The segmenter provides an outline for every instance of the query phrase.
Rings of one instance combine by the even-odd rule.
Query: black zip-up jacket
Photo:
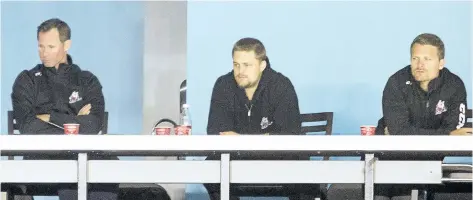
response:
[[[24,70],[19,74],[14,83],[11,96],[13,105],[14,117],[19,125],[19,130],[21,134],[64,134],[63,130],[36,118],[36,115],[45,114],[50,114],[50,122],[62,126],[66,123],[80,123],[79,134],[98,134],[102,128],[105,105],[102,87],[97,77],[88,71],[82,71],[77,65],[73,64],[71,56],[67,55],[68,63],[60,64],[57,70],[53,67],[49,68],[40,64],[30,70]],[[77,115],[81,108],[90,103],[92,107],[89,115]]]
[[[252,100],[250,102],[246,95],[245,90],[239,87],[234,78],[233,71],[218,78],[214,86],[212,96],[208,120],[207,135],[217,135],[221,132],[228,131],[233,131],[242,134],[273,134],[296,135],[301,134],[301,124],[298,100],[295,90],[291,82],[288,78],[272,69],[269,64],[263,72],[263,73]]]
[[[452,73],[446,68],[441,70],[438,77],[430,81],[427,92],[421,89],[419,83],[412,77],[410,65],[400,70],[390,77],[385,87],[382,98],[383,116],[379,121],[376,131],[376,135],[384,135],[384,128],[387,126],[390,135],[447,135],[454,130],[463,127],[466,121],[465,113],[467,108],[466,95],[466,90],[463,81],[456,75]]]

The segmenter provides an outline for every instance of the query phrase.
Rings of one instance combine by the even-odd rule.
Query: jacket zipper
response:
[[[428,92],[426,98],[425,110],[423,120],[426,121],[426,119],[429,117],[427,117],[429,114],[430,100],[430,96],[431,92]]]
[[[252,105],[251,103],[249,108],[247,104],[245,104],[246,109],[247,107],[248,112],[247,117],[248,115],[248,126],[250,132],[251,129],[251,110],[253,106],[253,103]]]
[[[426,108],[429,108],[430,104],[430,100],[431,92],[427,92],[427,97]]]

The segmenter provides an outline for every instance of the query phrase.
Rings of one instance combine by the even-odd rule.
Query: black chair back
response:
[[[325,135],[330,135],[332,134],[333,116],[333,112],[322,112],[320,113],[313,113],[301,114],[301,119],[302,123],[309,122],[324,122],[325,120],[326,124],[324,125],[314,125],[302,126],[302,133],[305,134],[313,132],[325,132]]]

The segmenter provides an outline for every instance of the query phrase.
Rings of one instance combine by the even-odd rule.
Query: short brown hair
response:
[[[254,51],[257,59],[261,61],[264,60],[266,60],[267,56],[266,55],[266,51],[264,46],[260,40],[253,38],[242,38],[235,43],[233,48],[232,51],[232,58],[235,51]]]
[[[415,44],[426,45],[431,45],[437,48],[439,60],[444,59],[445,55],[445,50],[443,41],[436,35],[434,34],[428,33],[424,33],[419,35],[412,41],[410,49],[411,49],[411,55],[412,53],[412,49]]]
[[[57,18],[53,18],[43,22],[38,26],[37,31],[37,37],[39,37],[39,33],[42,32],[46,32],[51,30],[55,28],[58,30],[61,43],[62,42],[66,42],[64,41],[70,40],[71,36],[71,30],[67,23]]]

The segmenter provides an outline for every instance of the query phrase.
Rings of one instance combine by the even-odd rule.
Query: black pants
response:
[[[426,187],[421,185],[398,184],[397,184],[376,184],[374,187],[374,196],[375,196],[374,200],[410,200],[411,198],[412,190],[415,189],[419,190],[419,200],[428,200],[423,198],[420,192],[420,191],[426,189]]]
[[[409,200],[413,189],[417,189],[420,193],[423,190],[427,191],[427,197],[422,197],[422,199],[420,194],[419,199],[421,200],[425,198],[429,200],[472,200],[471,196],[472,192],[472,187],[471,183],[452,183],[454,184],[436,185],[425,185],[403,184],[376,184],[374,188],[375,200],[383,200],[387,199],[396,200]],[[425,155],[421,154],[409,153],[411,155],[405,155],[401,153],[397,155],[377,155],[378,159],[384,161],[389,160],[401,161],[403,160],[407,161],[411,160],[422,161],[443,161],[445,157],[441,155]],[[364,160],[364,156],[362,156],[362,160]]]
[[[218,184],[204,184],[204,185],[208,192],[210,199],[211,200],[220,200],[220,185]],[[230,200],[238,200],[239,198],[240,197],[230,194]]]
[[[469,183],[450,183],[438,185],[433,185],[429,186],[429,191],[432,191],[431,192],[430,196],[432,200],[472,200],[472,184],[471,182]]]
[[[451,183],[453,184],[437,185],[421,185],[399,184],[383,184],[375,185],[375,200],[411,200],[411,193],[413,189],[419,190],[419,200],[472,200],[472,183]],[[421,191],[427,191],[427,195],[423,195]]]
[[[379,184],[375,184],[374,191],[375,196],[374,200],[411,200],[411,193],[412,189],[419,189],[419,200],[472,200],[472,183],[454,183],[456,184],[434,185],[421,185]],[[364,195],[363,184],[332,184],[328,192],[328,200],[364,200]],[[427,198],[424,198],[423,189],[427,189]]]
[[[320,189],[319,185],[315,184],[276,184],[273,186],[283,186],[282,192],[278,187],[278,191],[289,195],[284,195],[291,200],[314,200],[315,196],[310,193],[318,193]],[[208,192],[211,200],[220,200],[220,184],[204,184],[204,185]],[[240,196],[235,195],[231,188],[230,193],[230,200],[238,200]],[[256,196],[266,196],[263,191],[259,193],[257,191],[253,193]],[[230,187],[239,187],[232,184]]]
[[[118,184],[88,184],[87,200],[117,200],[118,198]],[[63,184],[65,185],[60,185],[58,188],[58,192],[59,200],[78,200],[78,195],[77,184]]]
[[[320,192],[320,186],[317,184],[274,184],[281,193],[288,194],[289,199],[294,200],[308,199],[313,200],[314,198],[313,196]],[[272,155],[261,155],[257,156],[251,155],[242,155],[231,155],[231,160],[309,160],[309,156],[291,155],[278,156]],[[211,200],[220,200],[220,184],[203,184],[207,190]],[[237,187],[243,184],[230,184],[230,200],[236,200],[240,198],[237,196],[233,193],[238,193]],[[220,160],[220,155],[211,155],[206,158],[206,160]],[[255,195],[260,195],[257,190],[253,190]],[[282,188],[278,186],[282,186]]]

